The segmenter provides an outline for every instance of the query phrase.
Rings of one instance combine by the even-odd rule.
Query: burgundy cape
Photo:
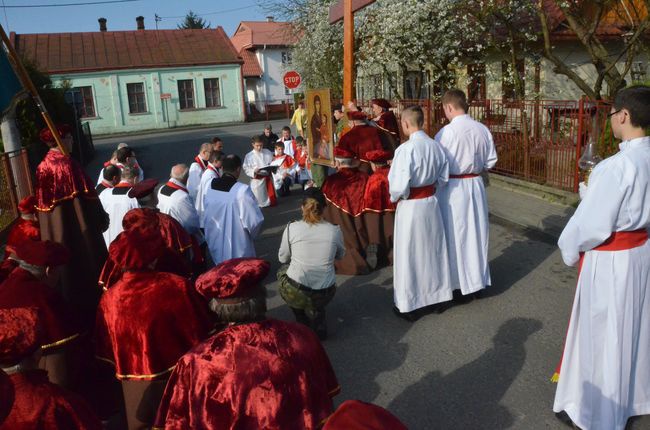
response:
[[[376,405],[356,400],[347,400],[340,405],[332,416],[326,422],[322,430],[407,430],[407,427],[403,424],[393,415],[385,409]]]
[[[79,336],[78,325],[68,305],[56,290],[40,281],[27,271],[18,266],[0,286],[0,308],[5,309],[21,307],[34,307],[39,309],[39,314],[42,319],[42,332],[40,338],[44,354],[54,352]]]
[[[59,430],[63,429],[88,430],[99,430],[103,428],[100,421],[83,399],[71,393],[48,381],[46,372],[42,370],[30,370],[9,375],[14,387],[14,394],[15,398],[13,406],[9,415],[1,426],[0,430],[34,429],[43,430]]]
[[[70,263],[63,267],[59,288],[63,298],[71,304],[74,310],[80,314],[86,324],[92,324],[99,296],[96,286],[100,271],[106,259],[107,252],[102,233],[108,226],[108,218],[101,205],[92,182],[75,160],[55,150],[50,150],[38,167],[36,173],[36,207],[40,226],[41,240],[51,240],[67,247],[71,254]]]
[[[342,232],[346,251],[345,255],[342,259],[335,262],[336,272],[340,274],[351,275],[364,274],[369,271],[365,258],[365,249],[369,243],[362,216],[364,205],[363,197],[368,179],[368,175],[356,169],[345,168],[327,178],[323,185],[322,190],[328,202],[323,213],[323,218],[331,223],[339,226]]]
[[[371,175],[366,185],[364,196],[364,210],[363,217],[369,244],[375,244],[379,245],[378,257],[381,264],[392,264],[393,238],[394,224],[396,205],[390,201],[388,174],[390,167],[378,167],[375,172]]]
[[[375,123],[382,132],[383,132],[384,136],[382,136],[382,142],[385,147],[387,143],[392,144],[392,150],[400,143],[400,131],[398,122],[396,117],[393,112],[387,111],[383,112]],[[385,141],[386,137],[390,139],[390,141]]]
[[[98,358],[113,364],[116,368],[116,378],[121,379],[153,379],[167,376],[179,358],[200,341],[206,338],[212,327],[211,318],[207,305],[200,297],[188,280],[173,274],[150,271],[124,272],[120,281],[102,295],[97,315],[95,331],[96,341],[96,351]]]
[[[385,149],[392,151],[392,148],[384,148],[378,128],[368,125],[356,125],[342,136],[337,146],[350,151],[354,153],[362,162],[361,170],[367,173],[370,172],[370,167],[367,160],[364,158],[366,153],[371,151]]]
[[[181,358],[170,378],[158,412],[155,428],[174,429],[203,429],[272,430],[317,429],[333,410],[332,397],[339,392],[339,386],[330,362],[318,339],[310,329],[299,324],[275,320],[266,320],[258,322],[230,326],[205,341]]]
[[[32,240],[36,241],[40,240],[40,232],[38,220],[26,220],[22,218],[19,218],[15,225],[11,229],[7,237],[4,257],[5,261],[11,253],[15,253],[17,246],[25,240]]]

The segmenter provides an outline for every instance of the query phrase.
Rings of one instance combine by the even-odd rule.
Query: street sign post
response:
[[[288,71],[283,77],[284,85],[289,89],[295,89],[299,87],[301,83],[301,76],[295,71]]]

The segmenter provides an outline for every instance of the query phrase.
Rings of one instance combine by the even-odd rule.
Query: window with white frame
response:
[[[177,80],[178,87],[180,110],[191,109],[195,108],[195,100],[194,91],[193,80]]]
[[[220,86],[218,78],[205,78],[204,81],[204,87],[206,108],[221,107]]]
[[[127,95],[129,106],[129,112],[132,114],[142,113],[146,113],[147,111],[144,83],[129,83],[126,85],[127,89]]]

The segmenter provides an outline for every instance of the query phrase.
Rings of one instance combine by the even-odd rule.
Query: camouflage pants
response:
[[[279,291],[281,296],[289,306],[293,309],[303,310],[309,319],[314,320],[324,313],[325,306],[331,301],[335,294],[336,290],[335,284],[325,289],[319,290],[310,289],[290,279],[286,273],[289,265],[282,265],[277,273],[277,278],[279,282]]]

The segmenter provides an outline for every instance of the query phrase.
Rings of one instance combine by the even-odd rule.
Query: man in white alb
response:
[[[474,298],[476,294],[491,284],[488,256],[489,227],[487,197],[481,173],[493,167],[498,160],[492,136],[487,127],[471,118],[467,113],[468,107],[465,95],[461,90],[455,89],[446,92],[441,100],[445,115],[450,122],[434,137],[442,146],[449,161],[449,180],[447,184],[439,188],[437,193],[445,228],[450,264],[452,288],[457,299],[461,299],[461,294],[467,296],[464,300]]]
[[[189,195],[186,187],[189,171],[188,167],[184,164],[178,164],[172,167],[169,181],[160,188],[157,196],[158,202],[157,207],[161,212],[171,216],[179,222],[188,233],[199,239],[201,235],[199,228],[199,217]]]
[[[579,276],[562,359],[557,369],[559,378],[553,409],[556,413],[564,412],[579,428],[591,430],[624,430],[629,417],[650,414],[650,244],[647,230],[650,226],[650,138],[645,132],[650,126],[650,88],[641,86],[620,90],[614,100],[610,115],[613,136],[622,140],[619,152],[596,165],[588,178],[588,183],[581,202],[560,236],[558,243],[565,264],[578,267]]]
[[[448,163],[441,147],[423,131],[424,114],[419,106],[413,106],[404,110],[401,117],[402,130],[410,139],[396,149],[388,177],[389,183],[390,201],[398,203],[395,215],[394,242],[394,257],[393,274],[395,311],[401,316],[411,321],[417,319],[419,315],[416,310],[452,299],[452,292],[448,256],[443,223],[435,190],[448,180]]]
[[[276,202],[276,196],[273,181],[270,172],[259,172],[261,168],[269,166],[273,160],[274,156],[272,152],[264,148],[262,140],[258,135],[252,138],[252,144],[253,150],[246,155],[243,164],[243,169],[247,176],[251,178],[250,183],[250,187],[260,207],[264,207],[275,206]]]
[[[203,143],[200,147],[199,154],[194,158],[194,162],[190,166],[187,187],[190,198],[195,202],[202,174],[208,167],[208,162],[213,146],[211,143]]]
[[[101,193],[99,197],[105,212],[109,215],[109,227],[103,234],[107,248],[113,240],[123,231],[122,221],[125,215],[130,210],[141,206],[136,198],[129,197],[128,193],[137,181],[139,172],[137,168],[129,165],[123,165],[121,169],[121,181],[111,189],[108,189]]]
[[[207,189],[212,180],[221,176],[221,161],[224,155],[219,151],[212,150],[210,153],[207,167],[201,176],[201,178],[194,203],[200,222],[200,227],[203,229],[202,216],[204,209],[204,202],[203,200]]]
[[[204,197],[204,211],[202,221],[204,226],[207,245],[215,265],[232,258],[247,257],[255,257],[254,241],[260,232],[264,218],[250,187],[238,181],[242,167],[241,159],[236,155],[230,154],[223,159],[223,176],[211,181]]]

